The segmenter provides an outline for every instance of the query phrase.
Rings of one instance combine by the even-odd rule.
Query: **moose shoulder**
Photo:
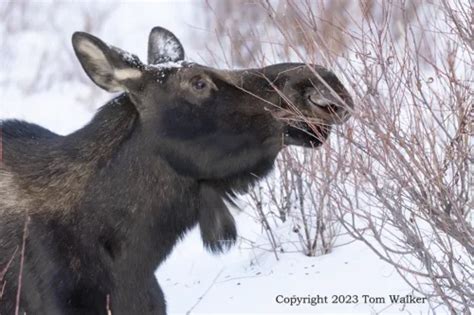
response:
[[[86,33],[75,33],[72,39],[74,50],[83,68],[92,81],[107,91],[123,93],[102,107],[88,125],[67,136],[59,136],[39,126],[20,121],[1,121],[3,140],[3,160],[0,166],[0,289],[0,314],[11,314],[15,309],[19,292],[19,313],[36,314],[106,314],[109,309],[114,314],[166,314],[165,299],[153,273],[186,231],[199,224],[204,244],[212,252],[222,252],[236,240],[235,222],[224,201],[237,192],[242,192],[271,170],[276,155],[287,144],[316,147],[328,137],[332,124],[341,124],[348,118],[352,105],[350,96],[333,73],[321,67],[294,63],[278,64],[263,68],[234,71],[216,69],[185,61],[182,45],[170,31],[156,26],[149,36],[148,65],[137,58]]]

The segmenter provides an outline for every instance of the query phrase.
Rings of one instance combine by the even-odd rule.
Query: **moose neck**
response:
[[[138,114],[129,98],[127,94],[121,94],[102,107],[94,117],[92,121],[83,128],[66,137],[62,147],[66,152],[77,153],[74,156],[75,162],[82,161],[86,161],[105,162],[111,158],[124,141],[129,138],[135,126]]]
[[[108,104],[100,111],[89,125],[77,133],[78,141],[89,138],[88,135],[93,134],[106,149],[94,148],[99,157],[96,170],[89,180],[79,207],[76,211],[76,220],[82,221],[81,225],[90,230],[91,235],[103,242],[106,253],[113,258],[118,269],[123,268],[124,273],[130,272],[131,265],[137,266],[151,273],[169,253],[179,237],[197,223],[198,184],[195,180],[177,175],[171,167],[154,152],[139,120],[136,112],[129,98],[123,95]],[[110,135],[121,138],[120,142],[111,141]],[[107,118],[114,115],[118,117],[111,121]],[[99,136],[103,131],[104,139]],[[94,218],[92,227],[90,218]],[[110,111],[116,111],[111,115]]]

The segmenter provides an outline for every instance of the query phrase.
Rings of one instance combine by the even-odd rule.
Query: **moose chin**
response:
[[[225,202],[237,192],[244,192],[272,169],[277,154],[288,144],[316,148],[328,138],[332,125],[346,122],[353,107],[351,97],[334,74],[323,67],[299,63],[276,64],[267,67],[234,71],[213,68],[187,61],[181,43],[171,32],[156,26],[149,35],[148,63],[87,33],[77,32],[71,37],[74,51],[86,74],[100,89],[122,93],[104,105],[87,125],[67,136],[61,136],[37,125],[17,120],[1,121],[3,140],[3,162],[0,166],[0,281],[4,286],[0,301],[0,314],[11,314],[18,307],[20,314],[115,314],[167,314],[164,295],[153,273],[188,230],[199,224],[204,245],[214,253],[224,252],[235,242],[237,235],[234,219]]]

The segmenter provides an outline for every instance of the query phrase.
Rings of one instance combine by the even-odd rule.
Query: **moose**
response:
[[[350,95],[335,75],[324,67],[302,63],[285,63],[243,70],[220,70],[186,60],[183,47],[174,34],[162,27],[154,27],[149,35],[148,62],[143,64],[136,56],[108,44],[88,33],[77,32],[71,37],[74,51],[84,71],[95,84],[108,91],[121,93],[99,109],[91,121],[82,128],[66,136],[58,135],[40,126],[17,120],[1,120],[3,152],[0,168],[0,314],[10,314],[17,311],[21,314],[167,314],[164,295],[153,273],[188,230],[199,225],[204,246],[213,253],[225,252],[237,238],[236,226],[228,205],[237,193],[243,193],[272,169],[277,153],[289,144],[316,149],[328,138],[333,125],[344,123],[350,115],[353,105]]]

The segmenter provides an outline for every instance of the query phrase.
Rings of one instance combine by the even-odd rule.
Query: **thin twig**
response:
[[[224,270],[224,268],[222,268],[218,274],[215,277],[210,285],[205,291],[198,299],[194,305],[186,312],[186,315],[190,315],[193,310],[203,299],[208,293],[215,284],[216,284],[217,280],[220,276]]]
[[[24,264],[25,254],[26,241],[28,229],[28,225],[30,220],[30,216],[27,216],[25,222],[23,232],[23,236],[21,254],[20,263],[20,267],[18,279],[18,285],[16,299],[15,315],[19,315],[20,307],[21,288],[22,286],[23,268]]]

